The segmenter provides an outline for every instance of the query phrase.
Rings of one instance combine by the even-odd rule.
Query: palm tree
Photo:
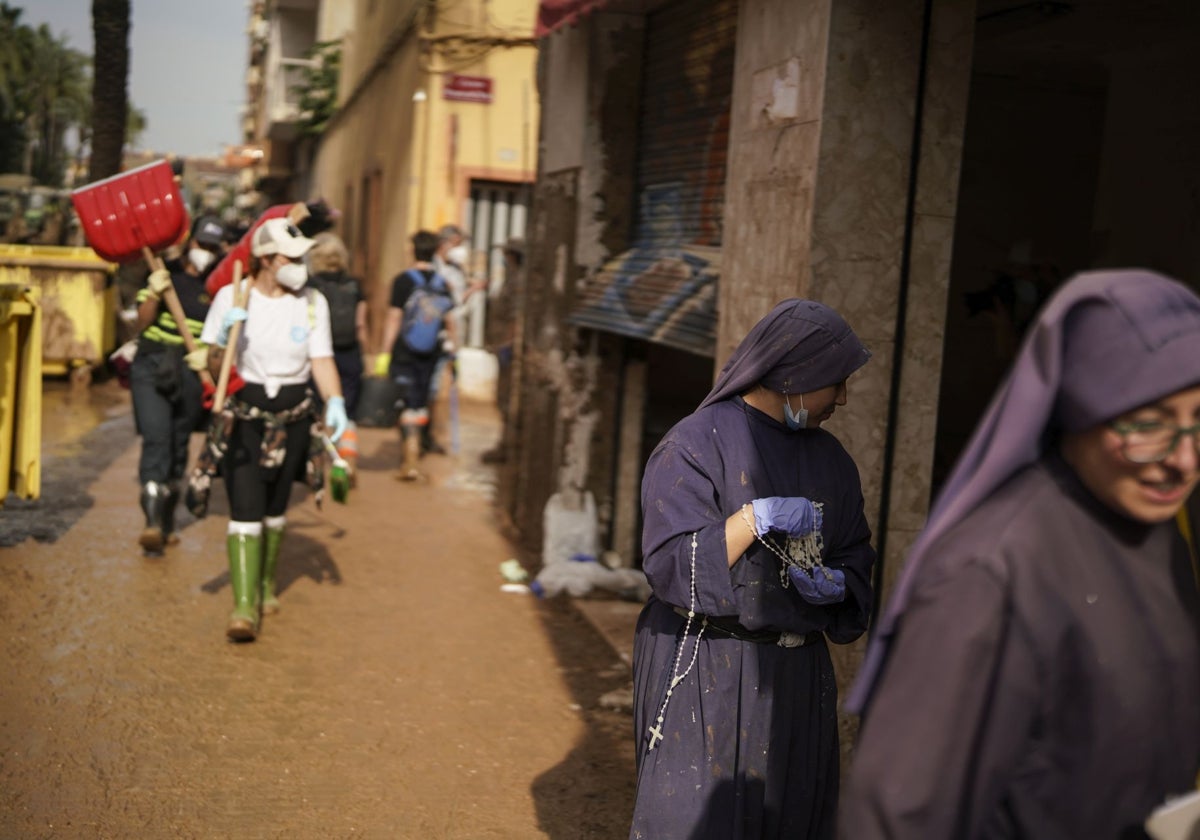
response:
[[[89,171],[89,180],[94,181],[120,172],[128,117],[127,83],[129,58],[130,0],[92,0],[92,16],[94,39],[94,72],[92,96],[92,148]]]
[[[25,80],[31,30],[19,21],[23,10],[11,7],[6,3],[0,1],[0,172],[16,172],[22,168],[26,143],[24,116],[20,107],[20,99]]]
[[[45,23],[34,30],[22,98],[27,133],[32,142],[27,150],[27,170],[42,184],[61,184],[65,160],[64,139],[68,129],[81,123],[85,117],[87,105],[87,56],[67,46],[65,38],[56,38]]]
[[[18,23],[23,9],[9,7],[7,3],[0,2],[0,107],[6,112],[11,111],[16,100],[16,88],[20,85],[23,75],[23,67],[24,37],[21,31],[26,28]]]

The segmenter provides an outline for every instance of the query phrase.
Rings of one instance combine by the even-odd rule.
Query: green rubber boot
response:
[[[280,603],[276,594],[276,572],[281,545],[285,529],[266,527],[264,531],[264,556],[262,582],[262,611],[264,615],[272,615],[280,612]]]
[[[234,641],[252,641],[257,637],[259,619],[260,593],[260,581],[262,561],[262,537],[257,535],[229,534],[226,538],[235,608],[231,614],[227,630],[227,637]]]

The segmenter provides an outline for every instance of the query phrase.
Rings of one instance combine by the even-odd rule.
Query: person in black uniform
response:
[[[187,320],[185,328],[198,338],[211,301],[204,290],[204,280],[220,253],[224,227],[216,217],[202,216],[194,223],[175,271],[160,269],[152,272],[137,296],[138,349],[130,370],[130,387],[137,430],[143,441],[138,470],[145,524],[138,541],[146,556],[161,556],[165,546],[176,542],[174,515],[187,462],[189,435],[199,426],[203,413],[203,388],[197,372],[205,368],[207,351],[202,345],[192,355],[185,352],[184,339],[163,298],[168,288],[173,285]]]

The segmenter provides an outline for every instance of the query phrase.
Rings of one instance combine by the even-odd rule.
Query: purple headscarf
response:
[[[1143,270],[1083,272],[1065,283],[1047,303],[1032,326],[1011,369],[941,491],[924,528],[909,552],[908,560],[869,645],[867,655],[845,705],[850,711],[861,714],[880,674],[889,643],[920,576],[919,570],[932,545],[1018,471],[1040,459],[1052,431],[1083,431],[1200,382],[1200,298],[1187,287],[1164,276]]]
[[[810,300],[790,299],[778,304],[750,330],[727,361],[710,392],[700,404],[701,408],[745,392],[759,383],[776,392],[792,394],[806,393],[840,383],[869,360],[871,355],[841,316],[829,306]]]

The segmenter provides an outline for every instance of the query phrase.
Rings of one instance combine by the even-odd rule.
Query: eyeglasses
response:
[[[1161,421],[1112,421],[1108,426],[1122,438],[1121,451],[1124,457],[1131,462],[1142,464],[1161,462],[1172,454],[1184,434],[1189,436],[1200,455],[1200,423],[1187,427]]]

